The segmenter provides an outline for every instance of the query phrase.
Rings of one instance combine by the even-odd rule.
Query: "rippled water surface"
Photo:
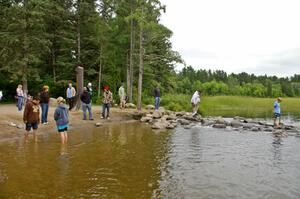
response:
[[[276,139],[270,134],[224,130],[219,130],[195,126],[191,129],[184,129],[180,127],[173,131],[165,132],[153,132],[148,126],[137,123],[128,123],[112,126],[107,126],[90,130],[71,131],[68,147],[61,147],[58,134],[45,134],[39,138],[39,143],[25,143],[21,140],[13,143],[4,143],[0,145],[0,198],[140,198],[189,198],[268,198],[273,199],[300,198],[300,137],[291,137]]]

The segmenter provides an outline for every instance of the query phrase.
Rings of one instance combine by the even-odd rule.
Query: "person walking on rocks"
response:
[[[158,110],[160,105],[160,99],[161,95],[160,90],[158,85],[154,90],[155,105],[155,110]]]
[[[199,108],[200,101],[200,97],[201,91],[195,91],[195,92],[192,97],[191,100],[192,108],[193,112],[192,116],[196,116],[197,113]]]
[[[67,100],[67,101],[69,105],[69,110],[72,110],[73,106],[74,108],[74,103],[76,94],[76,90],[75,89],[72,85],[72,83],[69,83],[69,86],[66,92]]]
[[[40,94],[40,103],[42,111],[41,120],[42,124],[46,125],[47,123],[48,125],[48,121],[47,119],[48,115],[49,103],[50,98],[49,95],[49,86],[45,85],[44,87],[43,85],[43,89],[41,93]]]
[[[274,128],[278,128],[280,125],[280,121],[281,113],[280,104],[282,100],[281,96],[280,98],[279,96],[274,103]]]
[[[67,131],[69,127],[69,112],[67,106],[65,105],[66,101],[62,97],[58,97],[57,99],[57,103],[58,105],[55,111],[54,116],[54,120],[56,121],[57,129],[60,134],[61,139],[61,143],[63,144],[67,143],[68,139]]]
[[[126,103],[125,99],[125,95],[124,84],[122,83],[118,91],[118,92],[120,99],[120,108],[123,109],[125,108],[125,103]]]
[[[19,84],[16,90],[17,104],[18,110],[21,111],[22,111],[24,100],[24,92],[21,84]]]
[[[36,133],[38,128],[38,125],[40,121],[40,119],[39,114],[40,116],[39,100],[37,96],[34,96],[33,99],[27,102],[25,108],[23,115],[23,120],[26,126],[25,139],[26,143],[28,140],[29,133],[33,128],[33,136],[36,143],[37,141],[37,137]]]
[[[113,101],[113,97],[112,94],[109,89],[109,86],[105,85],[107,86],[104,86],[103,101],[102,114],[101,119],[110,119],[109,116],[109,112],[110,106]]]
[[[93,120],[92,112],[91,107],[91,97],[89,93],[88,94],[88,90],[85,86],[83,89],[83,92],[80,97],[82,104],[83,116],[83,120],[86,120],[87,116],[86,118],[86,112],[88,109],[89,115],[89,120]]]

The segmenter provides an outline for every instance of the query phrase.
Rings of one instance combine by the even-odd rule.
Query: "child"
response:
[[[33,130],[33,134],[35,142],[37,142],[37,136],[36,134],[40,120],[39,116],[40,112],[39,105],[39,100],[37,96],[34,96],[32,100],[28,101],[25,107],[25,109],[23,115],[23,120],[26,126],[25,139],[26,143],[28,140],[28,135],[32,128]]]
[[[200,98],[201,91],[195,91],[195,92],[192,97],[191,100],[191,101],[193,112],[192,116],[196,116],[199,108]]]
[[[57,103],[58,105],[55,111],[54,115],[54,119],[56,122],[57,127],[58,131],[60,134],[61,139],[61,143],[63,144],[67,143],[68,138],[67,133],[67,131],[69,127],[69,112],[67,106],[65,105],[66,101],[62,97],[58,97],[57,99]]]
[[[280,107],[280,103],[282,100],[282,98],[280,97],[278,97],[274,104],[274,128],[279,128],[280,122],[281,111]]]
[[[100,118],[104,119],[102,118],[106,119],[104,118],[110,119],[109,116],[109,112],[110,104],[112,103],[113,99],[112,93],[110,92],[109,87],[110,86],[104,86],[103,101],[102,113],[102,117]],[[107,116],[105,113],[107,109]]]

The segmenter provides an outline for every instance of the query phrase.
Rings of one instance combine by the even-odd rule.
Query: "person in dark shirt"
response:
[[[36,132],[38,128],[38,125],[40,121],[39,115],[40,113],[39,104],[39,100],[37,96],[36,95],[33,99],[27,102],[25,108],[23,115],[23,120],[26,126],[25,139],[26,143],[28,139],[29,132],[33,129],[33,133],[34,139],[37,143],[37,137]]]
[[[49,86],[45,85],[44,87],[43,85],[43,89],[41,93],[40,94],[40,103],[42,111],[41,117],[41,121],[44,125],[48,124],[48,120],[47,119],[48,115],[49,103]]]
[[[154,90],[155,105],[155,110],[158,110],[160,105],[160,99],[161,95],[160,90],[158,85]]]
[[[84,87],[83,90],[83,92],[80,97],[82,104],[83,116],[83,120],[86,120],[86,112],[88,109],[89,115],[89,120],[93,120],[92,112],[91,107],[91,97],[86,87]]]

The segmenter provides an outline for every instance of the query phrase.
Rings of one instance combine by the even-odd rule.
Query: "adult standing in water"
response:
[[[103,101],[102,114],[101,119],[110,119],[109,116],[109,112],[110,106],[113,101],[113,97],[112,94],[109,89],[109,86],[105,85],[107,86],[104,86]]]
[[[197,113],[199,108],[200,101],[200,97],[201,91],[195,91],[195,92],[192,97],[191,100],[192,108],[193,112],[192,116],[196,116]]]
[[[123,109],[125,108],[125,102],[126,104],[125,100],[125,96],[124,83],[122,83],[118,91],[118,92],[120,99],[120,108]]]
[[[280,121],[281,113],[280,104],[282,100],[281,96],[280,98],[279,96],[274,103],[274,127],[276,128],[280,127]]]
[[[43,85],[43,89],[41,93],[40,94],[40,103],[42,111],[41,120],[44,125],[48,124],[47,115],[48,117],[49,101],[50,97],[49,96],[49,86],[45,85],[44,87]]]
[[[63,144],[67,143],[68,139],[67,131],[69,127],[69,112],[67,107],[65,104],[66,100],[61,97],[58,97],[57,99],[57,103],[58,105],[55,111],[54,116],[54,120],[56,121],[57,129],[60,134],[61,139],[61,143]]]
[[[89,120],[93,120],[92,112],[91,107],[91,98],[86,87],[83,88],[83,92],[80,97],[80,98],[82,102],[83,118],[83,120],[86,120],[87,119],[86,114],[87,109],[89,113]]]
[[[154,90],[155,105],[155,110],[158,110],[160,105],[160,99],[161,95],[159,86],[157,84],[157,86]]]
[[[16,90],[16,94],[18,102],[17,100],[17,106],[19,111],[22,111],[24,100],[24,92],[21,84],[19,84]]]
[[[76,90],[75,89],[72,85],[72,83],[69,83],[69,86],[66,92],[67,97],[67,101],[69,105],[69,110],[73,110],[72,109],[74,106],[74,102],[76,94]]]

